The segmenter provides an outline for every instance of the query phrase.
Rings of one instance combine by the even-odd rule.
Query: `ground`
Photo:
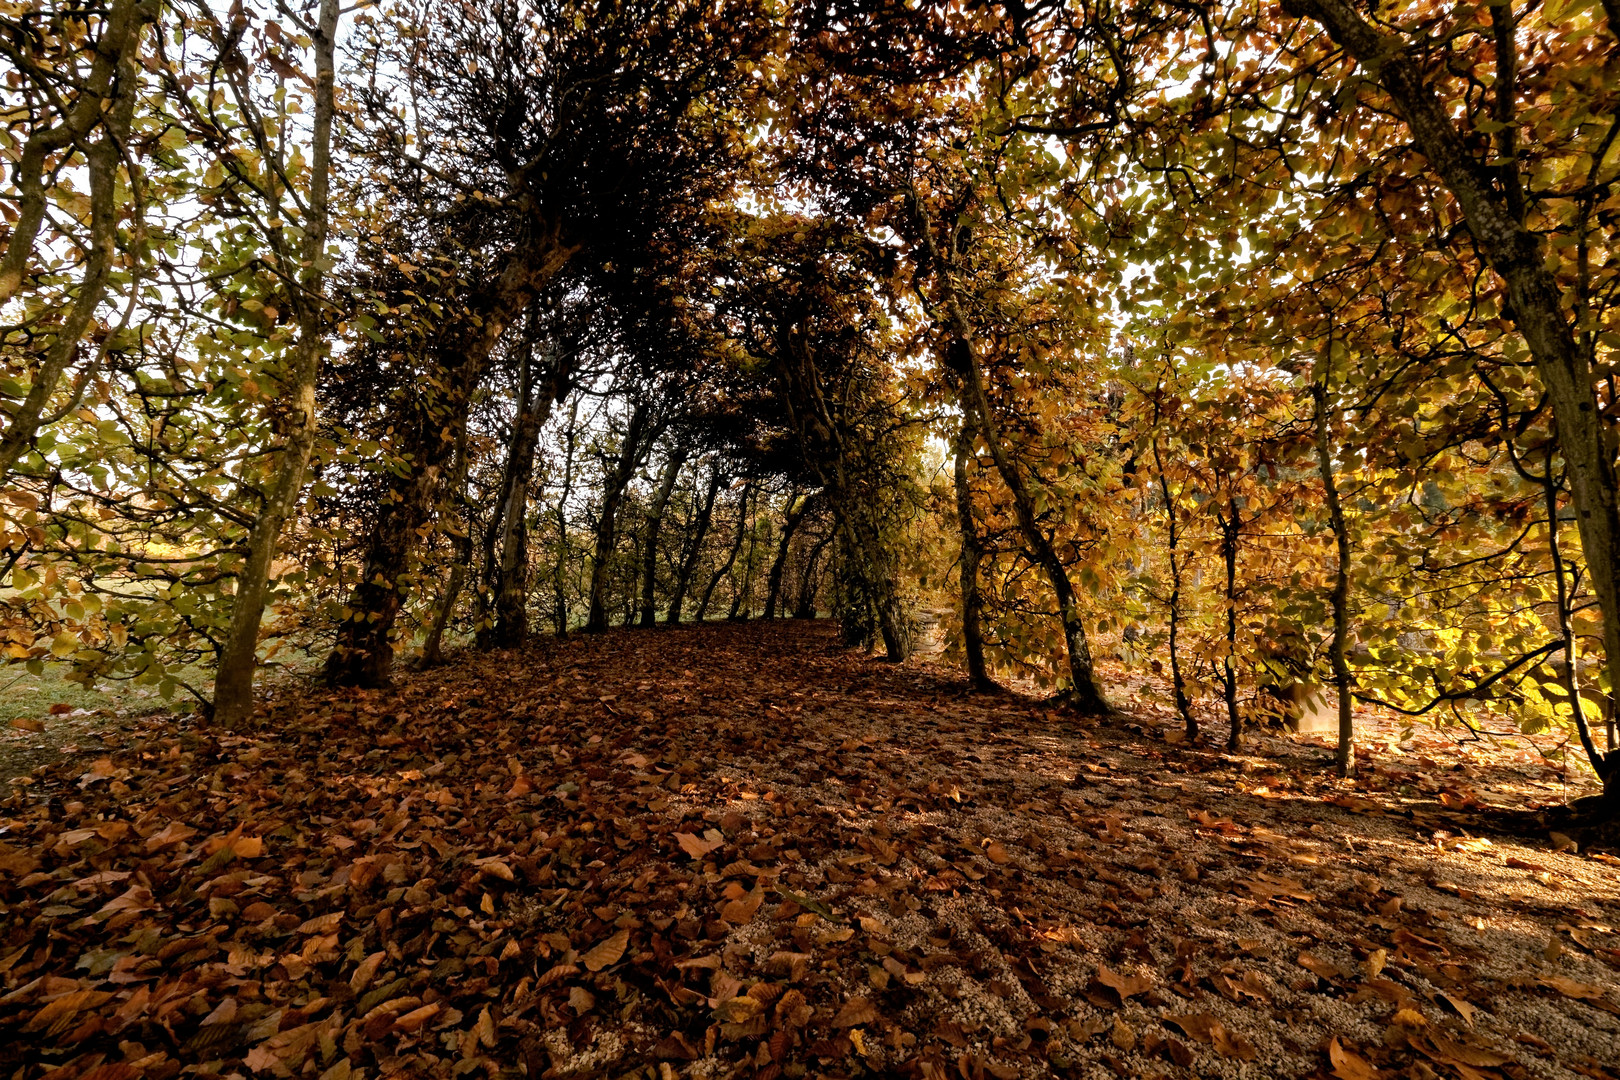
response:
[[[1562,770],[1529,744],[1457,746],[1370,722],[1371,759],[1356,783],[1328,778],[1323,746],[1263,737],[1240,756],[1164,740],[1164,716],[1134,688],[1113,684],[1124,715],[1095,722],[1025,696],[969,694],[958,673],[925,659],[894,667],[838,646],[824,621],[617,632],[518,652],[470,653],[386,692],[334,694],[285,685],[269,702],[263,732],[231,735],[168,716],[123,720],[21,781],[0,808],[0,1075],[87,1080],[205,1073],[229,1076],[993,1076],[1605,1077],[1620,1074],[1620,859],[1576,848],[1526,810],[1570,795]]]

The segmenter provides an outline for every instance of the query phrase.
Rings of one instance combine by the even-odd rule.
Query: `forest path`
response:
[[[1156,739],[1157,725],[1086,722],[1017,695],[970,696],[956,673],[925,660],[894,667],[839,647],[828,622],[620,631],[516,652],[468,653],[385,692],[282,691],[265,734],[229,736],[170,719],[96,762],[56,765],[0,807],[0,1062],[24,1080],[176,1075],[199,1068],[268,1076],[852,1076],[1309,1076],[1608,1077],[1620,1059],[1620,868],[1612,858],[1468,837],[1438,805]]]

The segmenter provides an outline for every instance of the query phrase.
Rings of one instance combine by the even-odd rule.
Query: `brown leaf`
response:
[[[350,988],[354,993],[359,994],[369,985],[386,957],[386,952],[378,951],[366,957],[357,967],[350,980]]]
[[[845,1028],[870,1023],[877,1018],[877,1010],[869,999],[858,997],[848,999],[833,1021],[835,1027]]]
[[[1229,1030],[1217,1022],[1211,1029],[1212,1042],[1216,1050],[1224,1056],[1240,1060],[1254,1060],[1257,1056],[1257,1050],[1250,1041],[1240,1034]]]
[[[1154,985],[1151,975],[1133,976],[1116,973],[1101,963],[1097,967],[1097,980],[1115,991],[1122,1002],[1135,995],[1146,992]]]
[[[720,914],[721,919],[733,925],[746,924],[754,918],[762,904],[765,896],[762,880],[755,885],[753,890],[741,897],[727,902],[722,908]]]
[[[1334,1036],[1329,1045],[1328,1052],[1334,1076],[1342,1080],[1378,1080],[1380,1073],[1371,1063],[1342,1045],[1339,1036]]]
[[[1316,957],[1312,953],[1302,951],[1298,957],[1298,963],[1314,974],[1329,981],[1343,977],[1344,973],[1339,967]]]
[[[618,962],[626,950],[629,938],[629,929],[621,929],[614,934],[585,953],[581,959],[587,971],[598,972]]]
[[[993,863],[997,865],[1005,865],[1010,862],[1010,857],[1004,845],[999,841],[992,840],[985,848],[985,856]]]
[[[1116,1047],[1122,1051],[1129,1052],[1135,1048],[1137,1041],[1136,1032],[1124,1022],[1123,1018],[1116,1016],[1111,1036],[1111,1040]]]
[[[113,994],[91,989],[81,989],[56,998],[47,1004],[21,1029],[25,1032],[46,1031],[48,1035],[56,1035],[64,1031],[79,1011],[97,1007],[112,998]]]
[[[683,832],[674,834],[676,841],[682,850],[693,859],[702,859],[724,843],[723,835],[716,830],[710,828],[703,837]]]
[[[1180,1015],[1166,1015],[1163,1020],[1178,1027],[1190,1038],[1197,1042],[1209,1043],[1213,1041],[1212,1030],[1220,1024],[1212,1015],[1205,1013]]]
[[[1473,1016],[1476,1008],[1459,996],[1443,991],[1440,995],[1441,1000],[1452,1008],[1471,1029],[1473,1025]]]
[[[43,722],[33,718],[23,717],[18,717],[11,720],[11,726],[15,729],[32,733],[40,733],[46,731],[46,726]]]

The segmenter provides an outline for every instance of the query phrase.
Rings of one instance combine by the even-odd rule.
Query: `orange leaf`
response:
[[[610,937],[597,945],[583,955],[582,962],[589,971],[598,972],[618,962],[626,950],[629,937],[629,929],[621,929]]]
[[[1338,1035],[1333,1037],[1329,1045],[1329,1056],[1334,1075],[1341,1080],[1378,1080],[1380,1073],[1365,1059],[1341,1045]]]

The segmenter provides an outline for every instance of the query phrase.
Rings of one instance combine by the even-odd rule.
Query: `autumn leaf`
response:
[[[598,972],[618,962],[625,952],[629,938],[629,929],[621,929],[613,935],[596,945],[582,956],[581,961],[588,971]]]
[[[834,1027],[846,1028],[873,1022],[877,1017],[877,1011],[870,999],[855,997],[847,1000],[834,1019]]]
[[[1135,995],[1143,993],[1152,988],[1154,984],[1151,975],[1130,976],[1114,972],[1105,965],[1099,964],[1096,970],[1097,979],[1104,985],[1114,990],[1122,1002]]]
[[[740,898],[729,901],[721,908],[720,917],[725,921],[734,925],[740,925],[751,921],[762,905],[765,896],[763,881],[759,881],[752,890]]]
[[[1330,1063],[1334,1076],[1341,1080],[1378,1080],[1382,1074],[1365,1059],[1342,1045],[1339,1036],[1335,1035],[1330,1042],[1328,1050]]]
[[[674,834],[678,844],[685,853],[694,859],[702,859],[725,842],[723,836],[718,830],[710,829],[701,837],[691,833],[681,832]]]

